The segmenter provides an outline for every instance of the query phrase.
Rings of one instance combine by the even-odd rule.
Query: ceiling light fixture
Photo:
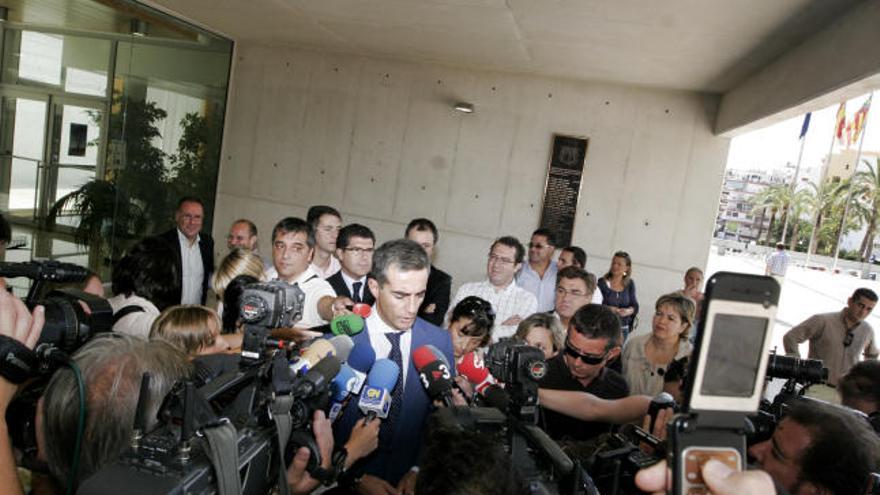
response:
[[[455,104],[454,109],[459,112],[468,114],[474,112],[474,105],[470,103],[464,102],[459,102]]]
[[[139,19],[132,19],[130,25],[131,34],[135,36],[141,36],[139,37],[147,36],[148,29],[149,25],[146,21]]]

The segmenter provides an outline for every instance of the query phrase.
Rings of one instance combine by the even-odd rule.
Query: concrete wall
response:
[[[510,233],[525,242],[538,223],[553,133],[587,136],[589,145],[573,241],[589,253],[588,269],[603,274],[613,250],[628,250],[635,262],[634,272],[644,306],[650,308],[658,294],[681,287],[682,270],[691,265],[705,266],[729,141],[711,134],[718,101],[696,94],[470,70],[243,43],[237,46],[214,225],[215,238],[222,240],[231,221],[241,216],[256,221],[265,254],[270,250],[269,231],[283,215],[303,216],[310,204],[330,204],[341,208],[345,223],[356,221],[371,226],[381,241],[401,236],[407,221],[418,216],[431,217],[442,231],[435,262],[453,275],[455,287],[464,282],[484,278],[486,253],[493,238]],[[455,101],[473,102],[476,113],[461,115],[451,109]]]

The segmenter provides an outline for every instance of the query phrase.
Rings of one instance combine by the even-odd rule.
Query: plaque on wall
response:
[[[571,136],[554,135],[552,150],[543,198],[540,227],[548,229],[555,233],[559,247],[563,247],[571,244],[583,170],[588,142],[587,138]]]

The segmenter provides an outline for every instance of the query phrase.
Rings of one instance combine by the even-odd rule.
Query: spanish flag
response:
[[[836,118],[835,136],[842,147],[844,143],[844,132],[846,125],[846,109],[845,102],[842,102],[839,107]]]
[[[863,132],[871,102],[873,96],[873,92],[859,110],[855,114],[853,120],[853,142],[858,142],[860,133]]]

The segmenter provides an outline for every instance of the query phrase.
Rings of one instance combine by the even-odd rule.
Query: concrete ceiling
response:
[[[173,12],[241,42],[317,48],[321,50],[497,70],[656,87],[723,93],[806,39],[860,1],[853,0],[407,0],[153,0],[149,3]]]

